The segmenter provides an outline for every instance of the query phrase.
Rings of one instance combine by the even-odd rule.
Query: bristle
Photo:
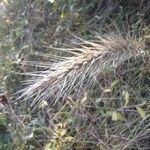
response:
[[[93,83],[94,83],[96,78],[105,70],[109,67],[117,67],[127,60],[133,57],[136,57],[141,55],[143,51],[143,43],[134,38],[128,36],[124,37],[120,35],[106,35],[102,36],[98,35],[94,41],[87,41],[79,38],[78,40],[81,41],[77,44],[77,48],[57,49],[65,52],[71,54],[71,56],[65,57],[59,57],[57,63],[52,63],[47,71],[40,72],[40,75],[35,73],[29,73],[35,77],[30,80],[31,84],[26,88],[24,89],[22,95],[18,98],[21,99],[26,100],[33,97],[32,105],[39,103],[44,100],[50,100],[52,105],[62,101],[65,96],[69,96],[74,89],[74,94],[79,96],[82,95],[82,91],[85,91],[90,88]],[[79,92],[75,93],[75,90]],[[52,99],[50,98],[55,97]]]

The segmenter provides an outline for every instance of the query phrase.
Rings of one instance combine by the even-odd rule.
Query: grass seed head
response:
[[[19,98],[23,100],[32,99],[31,106],[36,105],[36,106],[43,101],[48,100],[50,104],[54,104],[62,102],[66,96],[68,96],[71,94],[79,98],[87,90],[92,86],[97,79],[98,75],[99,77],[103,71],[109,71],[109,68],[115,68],[117,67],[127,60],[133,57],[135,58],[144,54],[143,47],[143,42],[129,36],[116,35],[112,33],[113,34],[101,35],[103,36],[97,35],[94,41],[89,41],[82,39],[78,38],[79,42],[76,47],[72,48],[64,48],[57,50],[62,51],[65,53],[72,54],[67,57],[62,57],[64,58],[59,60],[51,64],[48,70],[37,73],[31,73],[32,77],[33,76],[31,81],[27,81],[28,86],[25,89],[21,90],[22,94]]]

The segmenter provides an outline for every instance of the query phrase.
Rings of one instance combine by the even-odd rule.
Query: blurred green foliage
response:
[[[106,32],[107,28],[113,30],[115,25],[123,32],[130,30],[131,34],[135,34],[149,45],[150,41],[149,13],[150,13],[148,0],[143,1],[137,0],[119,0],[115,1],[111,0],[107,1],[103,0],[20,0],[1,0],[0,3],[0,92],[6,91],[12,94],[20,90],[24,86],[21,81],[27,78],[16,73],[23,73],[37,69],[27,64],[27,61],[48,61],[48,59],[39,54],[48,53],[56,53],[50,47],[52,46],[59,47],[63,45],[61,43],[71,44],[71,33],[88,39],[91,35],[90,32]],[[13,108],[17,111],[19,116],[24,122],[25,127],[21,127],[12,120],[7,120],[4,114],[0,113],[0,126],[9,128],[11,135],[13,138],[13,145],[9,145],[6,141],[10,139],[10,133],[6,130],[0,136],[0,142],[4,143],[0,145],[0,150],[27,150],[25,149],[33,150],[42,149],[47,150],[96,149],[107,149],[107,145],[102,145],[103,141],[97,141],[98,137],[91,138],[88,134],[87,130],[94,132],[92,127],[94,126],[97,132],[101,133],[105,136],[103,140],[107,141],[111,146],[111,139],[108,138],[109,135],[122,132],[122,134],[127,138],[132,139],[137,131],[147,127],[142,124],[144,121],[144,117],[149,115],[149,103],[148,99],[149,85],[148,86],[149,80],[147,77],[149,74],[148,66],[135,63],[135,70],[131,71],[125,76],[128,80],[133,79],[133,85],[129,83],[128,89],[125,88],[124,81],[120,81],[120,77],[113,77],[108,75],[112,80],[104,92],[104,98],[110,102],[101,102],[98,98],[100,92],[96,90],[88,91],[88,99],[94,99],[96,104],[91,101],[87,104],[81,104],[80,108],[78,102],[65,106],[60,111],[60,108],[50,108],[46,109],[47,105],[46,104],[34,113],[30,113],[32,109],[30,106],[25,106],[23,102],[19,107],[14,105]],[[114,146],[113,149],[117,149],[117,147],[124,143],[116,138],[113,142]],[[121,106],[127,106],[131,104],[128,108],[132,113],[122,111]],[[119,127],[112,134],[110,129],[115,126]],[[120,95],[121,99],[118,103],[118,99],[113,100],[116,95]],[[127,121],[131,120],[135,117],[135,122],[130,125]],[[91,120],[95,117],[96,119],[98,115],[101,117],[96,120]],[[136,94],[139,93],[141,99],[139,100]],[[73,112],[77,112],[80,116],[75,115]],[[21,110],[23,115],[19,115]],[[143,118],[143,122],[138,121]],[[89,120],[93,122],[89,125]],[[48,125],[52,123],[52,127]],[[147,140],[143,142],[147,144]]]

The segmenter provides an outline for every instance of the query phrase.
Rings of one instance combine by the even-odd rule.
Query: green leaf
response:
[[[140,107],[136,107],[138,113],[140,114],[141,118],[145,118],[145,111]]]
[[[111,88],[112,88],[118,84],[119,82],[119,80],[116,80],[111,83]]]
[[[129,95],[128,91],[124,91],[124,98],[125,102],[124,107],[126,107],[128,105],[129,101]]]
[[[47,143],[44,148],[44,150],[52,150],[52,148],[50,148],[52,144],[53,143]]]
[[[113,112],[112,113],[112,120],[115,121],[120,121],[124,120],[124,117],[119,113],[115,111]]]
[[[63,18],[64,18],[65,15],[64,11],[62,11],[60,17]]]

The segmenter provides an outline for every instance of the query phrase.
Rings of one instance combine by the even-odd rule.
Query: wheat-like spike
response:
[[[61,100],[61,101],[73,91],[76,96],[80,97],[83,93],[85,91],[94,83],[96,79],[103,71],[109,67],[116,67],[125,61],[131,58],[137,56],[142,55],[143,49],[143,43],[134,38],[128,36],[124,37],[121,35],[109,34],[111,35],[105,35],[103,36],[97,35],[95,41],[88,41],[78,38],[80,42],[77,44],[77,48],[72,48],[68,49],[62,48],[55,48],[58,50],[71,54],[71,56],[65,57],[50,65],[49,69],[46,71],[40,72],[40,76],[38,73],[31,73],[34,77],[26,83],[31,84],[21,91],[23,94],[18,98],[25,100],[32,98],[32,106],[44,100],[50,100],[50,104],[54,104]]]

